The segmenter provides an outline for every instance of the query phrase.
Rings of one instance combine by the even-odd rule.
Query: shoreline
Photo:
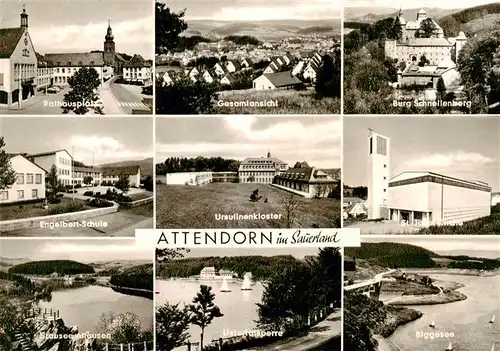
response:
[[[497,269],[489,271],[480,271],[472,269],[466,269],[444,268],[439,269],[433,268],[427,268],[429,269],[421,268],[400,268],[401,271],[404,272],[419,274],[436,275],[461,275],[466,276],[489,277],[496,276],[500,275],[500,269]]]

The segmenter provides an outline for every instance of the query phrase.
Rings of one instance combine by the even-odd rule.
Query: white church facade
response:
[[[372,131],[369,140],[368,169],[368,198],[367,202],[368,212],[368,219],[388,219],[404,225],[417,226],[444,225],[454,225],[491,215],[491,188],[485,182],[465,180],[428,171],[406,171],[390,178],[390,139]]]

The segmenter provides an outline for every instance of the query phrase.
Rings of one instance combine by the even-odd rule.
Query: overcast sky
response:
[[[345,117],[344,122],[344,184],[351,186],[367,186],[368,134],[368,127],[389,138],[391,142],[390,177],[395,176],[404,171],[430,171],[466,180],[479,180],[488,183],[495,192],[500,190],[500,119],[493,117],[488,118],[476,117],[405,117]]]
[[[69,153],[73,153],[74,160],[80,161],[87,165],[92,165],[94,154],[94,165],[129,160],[140,160],[153,157],[153,122],[151,117],[129,117],[123,118],[103,117],[56,117],[52,118],[44,117],[33,118],[17,117],[1,117],[0,122],[0,135],[4,136],[6,145],[5,150],[9,153],[41,153],[65,148]]]
[[[6,239],[0,240],[0,257],[7,258],[22,258],[32,260],[72,260],[82,262],[111,261],[114,260],[153,260],[154,251],[147,248],[136,246],[134,238],[128,239],[121,239],[117,238],[109,239],[73,239],[69,240],[65,239],[44,239],[31,238],[27,239]]]
[[[255,256],[253,255],[264,256],[289,255],[299,258],[310,255],[317,255],[318,251],[318,248],[307,248],[272,248],[250,249],[239,248],[235,249],[225,248],[214,248],[194,249],[190,249],[190,252],[184,255],[184,257],[204,257],[217,256],[221,257],[226,256]]]
[[[36,51],[42,54],[48,53],[71,52],[88,52],[92,50],[103,50],[103,44],[108,25],[108,20],[110,18],[117,52],[126,53],[130,55],[139,54],[148,59],[152,58],[153,48],[154,6],[152,0],[58,0],[54,1],[46,0],[31,0],[25,1],[8,0],[0,2],[0,28],[20,27],[20,14],[22,10],[22,4],[26,4],[26,11],[29,16],[29,32]]]
[[[500,258],[500,236],[492,235],[488,236],[448,236],[444,237],[436,236],[422,236],[402,237],[392,238],[388,236],[384,237],[383,239],[369,236],[363,236],[362,242],[386,242],[403,243],[421,247],[443,255],[449,254],[458,255],[461,253],[468,255],[474,255],[474,252],[482,257],[489,258]]]
[[[216,1],[206,0],[170,0],[166,2],[171,9],[176,12],[187,9],[185,18],[193,20],[206,19],[224,21],[252,21],[278,19],[319,20],[334,18],[339,18],[341,13],[341,1],[323,0],[221,0]]]
[[[340,168],[341,150],[341,136],[342,130],[340,117],[321,117],[317,116],[297,117],[257,117],[245,115],[223,117],[200,117],[178,118],[164,117],[156,119],[156,163],[162,162],[169,157],[219,157],[241,160],[247,157],[266,157],[269,149],[272,156],[282,160],[292,166],[298,161],[305,161],[311,166],[322,168]]]
[[[474,7],[486,4],[495,3],[495,1],[489,0],[452,0],[454,1],[446,0],[414,0],[410,1],[394,0],[345,0],[345,7],[383,7],[397,9],[401,8],[406,9],[411,9],[419,7],[437,8],[450,9]]]

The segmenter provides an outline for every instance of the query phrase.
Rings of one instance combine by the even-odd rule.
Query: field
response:
[[[282,201],[291,195],[286,192],[268,185],[258,184],[212,183],[204,187],[200,187],[184,185],[170,185],[158,184],[156,190],[156,210],[157,228],[287,228],[285,219],[286,215]],[[332,199],[308,199],[293,195],[299,204],[293,219],[293,228],[309,228],[313,227],[326,228],[338,228],[340,223],[340,202]],[[282,214],[281,219],[260,220],[256,219],[240,220],[216,220],[215,214],[230,215],[235,213],[242,215],[258,213],[263,214]],[[259,189],[259,194],[263,198],[258,202],[250,202],[250,195],[254,189]],[[268,203],[263,202],[267,197]]]
[[[315,99],[312,91],[280,90],[259,90],[255,91],[247,91],[243,94],[239,94],[229,95],[225,92],[221,95],[220,100],[224,102],[236,102],[249,101],[253,102],[277,100],[277,106],[267,107],[225,107],[217,106],[217,102],[215,102],[216,106],[215,114],[336,114],[340,113],[340,99],[332,98]]]

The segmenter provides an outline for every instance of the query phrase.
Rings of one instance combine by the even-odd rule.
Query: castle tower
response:
[[[427,18],[427,14],[425,10],[422,9],[418,11],[417,16],[417,21],[422,21],[426,19]]]
[[[105,37],[104,46],[104,61],[105,65],[109,66],[114,67],[115,59],[115,46],[114,37],[112,33],[112,29],[110,25],[110,20],[108,23],[107,33]]]
[[[28,14],[26,12],[25,5],[23,5],[23,10],[21,14],[20,15],[21,18],[20,27],[26,29],[28,28]]]
[[[458,61],[459,54],[461,50],[465,45],[466,44],[468,39],[463,31],[460,31],[458,35],[455,39],[455,49],[454,62],[457,63]]]
[[[389,189],[388,188],[390,172],[390,139],[379,134],[370,129],[369,137],[368,160],[367,176],[368,196],[367,202],[368,212],[368,219],[377,219],[382,217],[381,207],[387,206],[388,194]]]

